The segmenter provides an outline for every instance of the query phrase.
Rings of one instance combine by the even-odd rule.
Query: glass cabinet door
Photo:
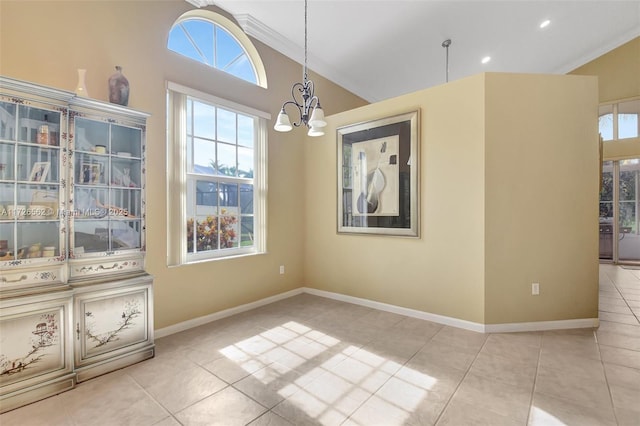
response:
[[[86,254],[107,252],[111,253],[129,250],[139,250],[142,246],[142,186],[143,178],[142,145],[143,137],[141,129],[82,117],[75,117],[74,123],[73,182],[73,224],[72,249],[74,257],[81,257]]]
[[[0,104],[0,262],[23,260],[37,261],[42,259],[58,257],[62,259],[66,256],[64,241],[61,237],[61,227],[64,223],[64,215],[61,209],[62,185],[60,135],[60,130],[65,128],[66,118],[62,108],[58,110],[24,104],[18,104],[2,100]]]

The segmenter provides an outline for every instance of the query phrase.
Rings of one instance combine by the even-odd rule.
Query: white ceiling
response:
[[[371,102],[389,98],[444,83],[446,76],[446,52],[441,43],[446,39],[453,40],[449,50],[449,81],[486,71],[541,73],[565,73],[640,35],[640,1],[569,1],[511,1],[353,0],[308,0],[308,34],[309,68]],[[247,33],[288,56],[302,63],[304,40],[304,0],[186,0],[198,6],[214,4],[232,14]],[[551,19],[551,24],[543,30],[538,27],[544,19]],[[493,58],[487,65],[480,64],[485,55]]]

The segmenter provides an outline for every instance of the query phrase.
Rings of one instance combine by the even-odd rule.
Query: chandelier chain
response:
[[[307,72],[307,60],[308,62],[307,53],[307,40],[308,36],[307,23],[307,1],[309,0],[305,0],[304,21],[304,62],[303,79],[303,83],[307,82],[308,77]]]

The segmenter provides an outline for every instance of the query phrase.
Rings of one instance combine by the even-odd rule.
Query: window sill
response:
[[[176,268],[180,267],[191,266],[204,263],[222,261],[227,260],[231,260],[248,257],[264,255],[268,253],[265,251],[260,252],[241,253],[227,256],[199,259],[189,260],[183,263],[177,264],[168,265],[169,268]]]

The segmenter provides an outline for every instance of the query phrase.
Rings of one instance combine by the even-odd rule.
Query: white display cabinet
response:
[[[0,413],[72,388],[76,383],[154,356],[153,323],[153,278],[145,272],[145,137],[148,114],[117,105],[77,96],[73,93],[0,76],[0,369]]]

